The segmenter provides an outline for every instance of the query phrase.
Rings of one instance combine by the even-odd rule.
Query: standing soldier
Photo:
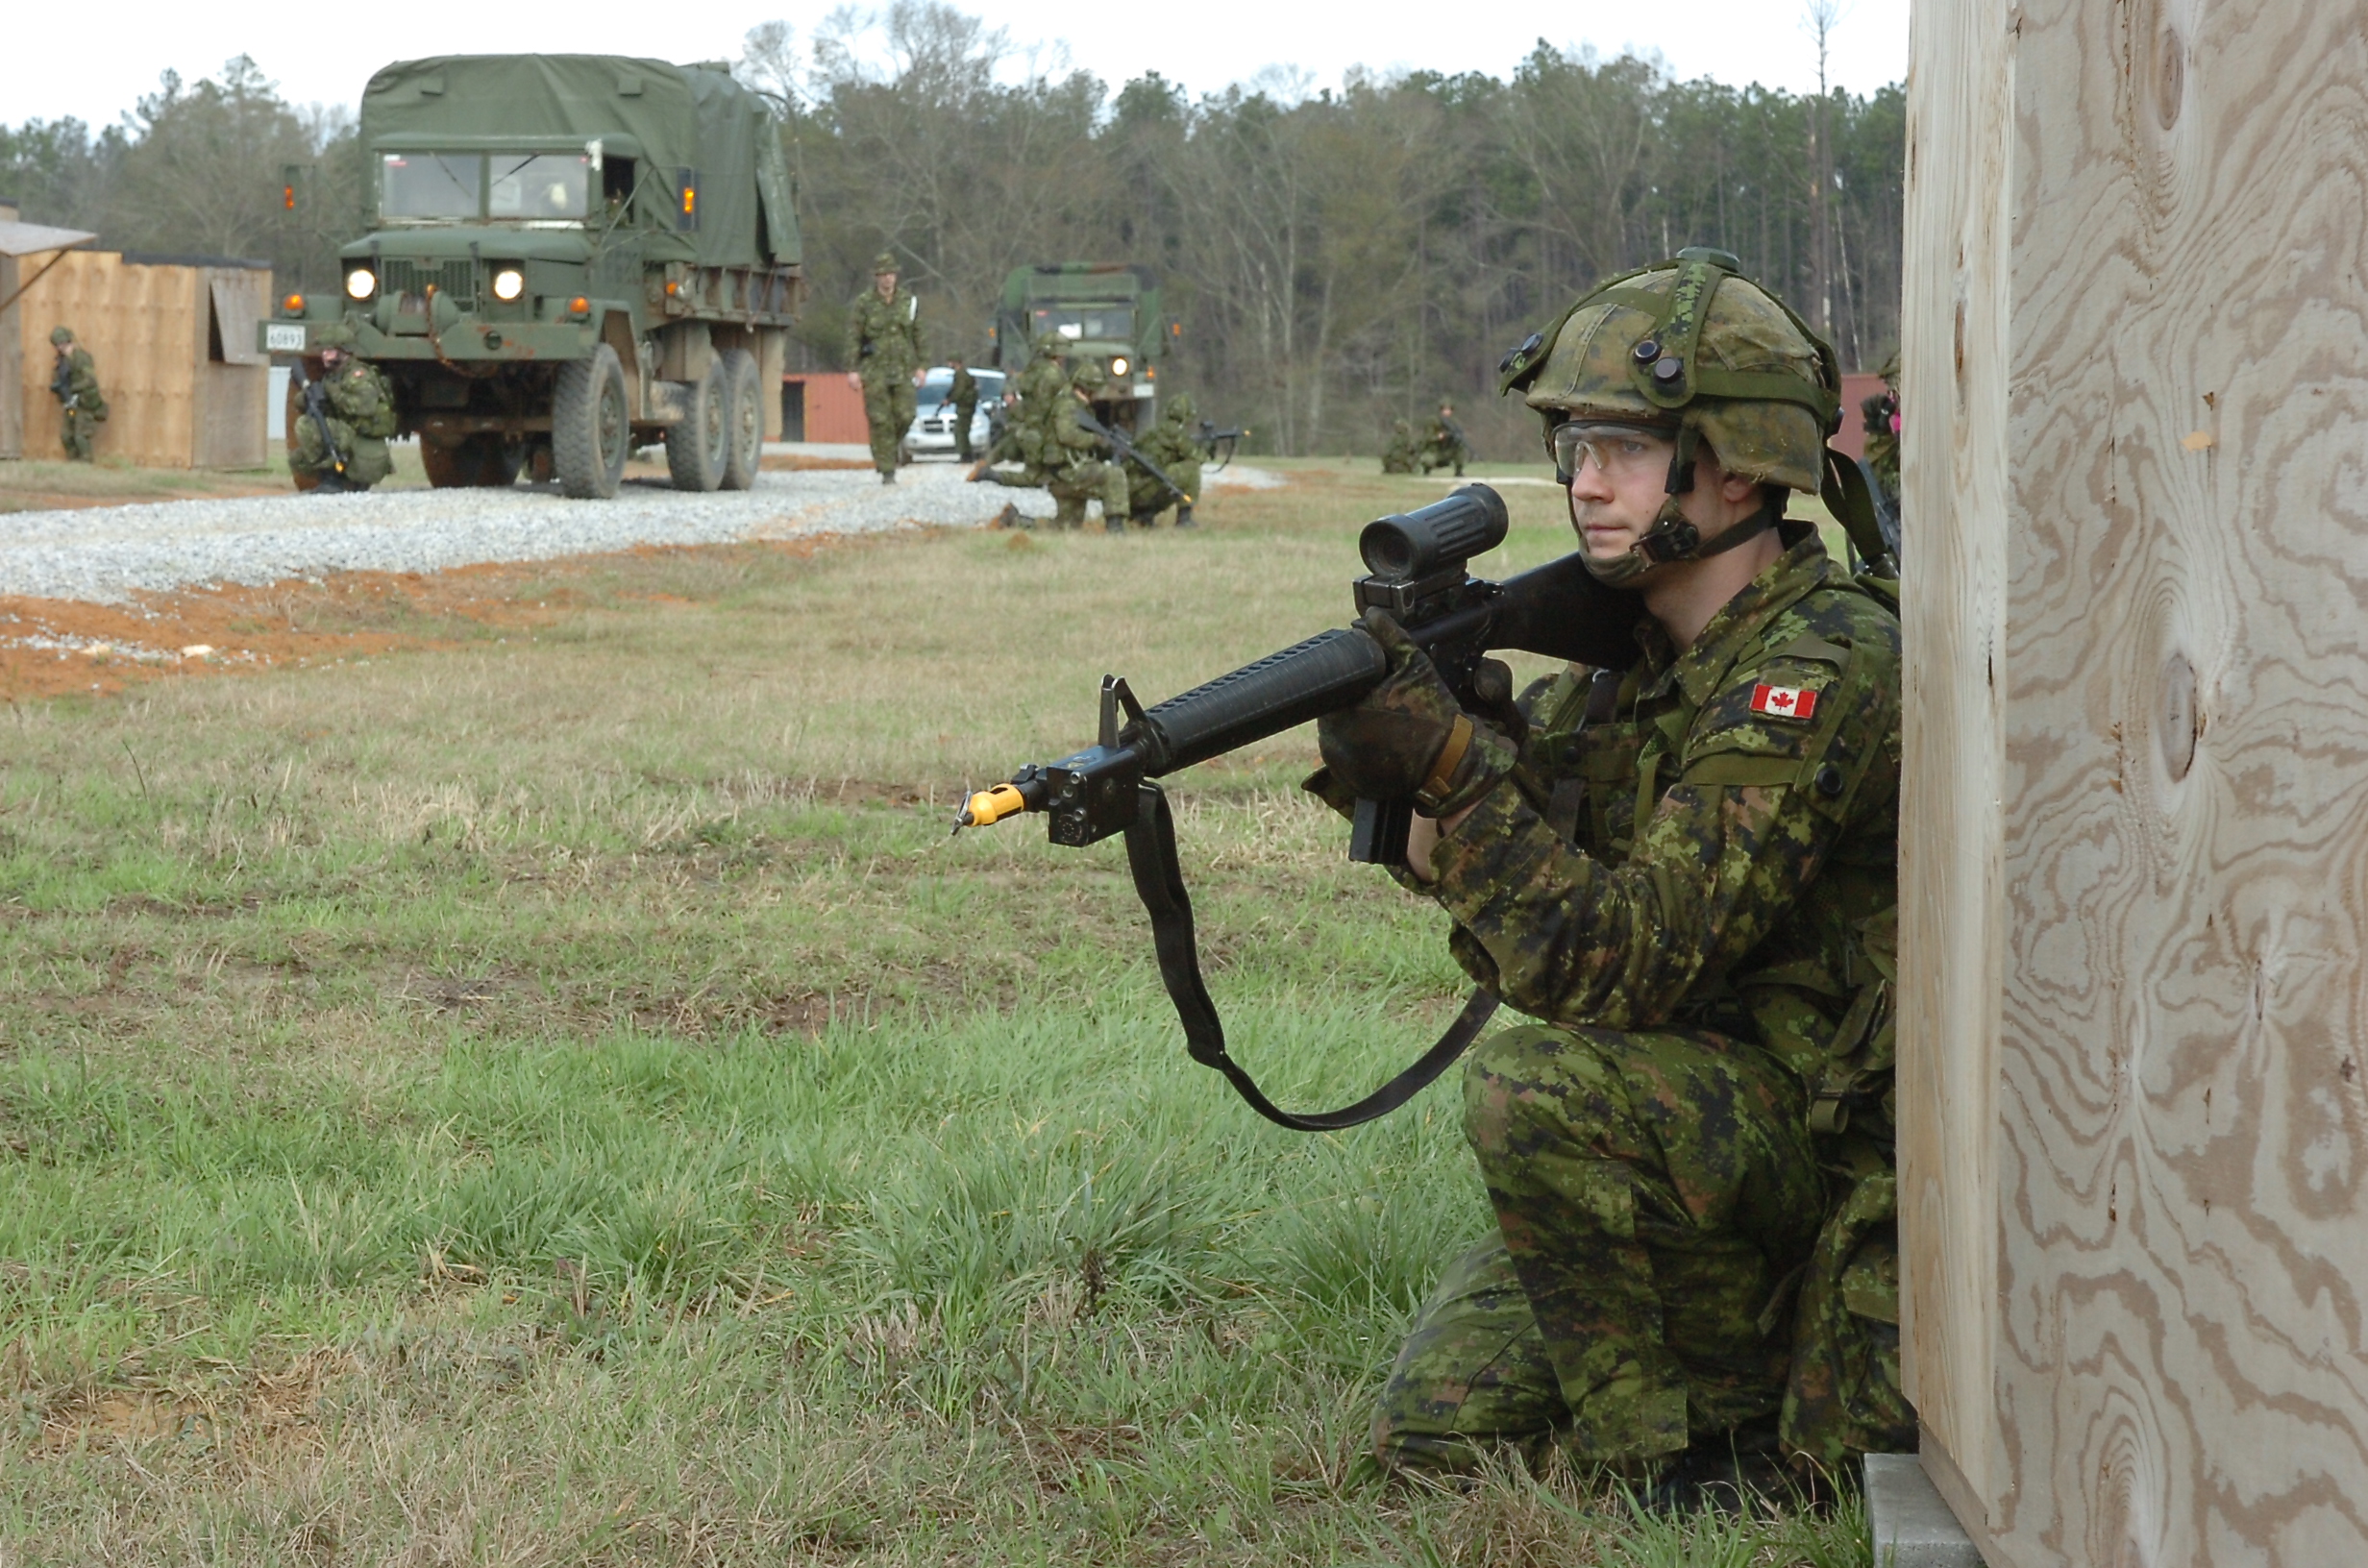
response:
[[[1172,501],[1176,506],[1175,527],[1194,527],[1194,505],[1201,488],[1203,453],[1195,430],[1196,408],[1189,393],[1179,393],[1167,401],[1161,420],[1131,442],[1138,453],[1159,466],[1174,488],[1152,476],[1142,464],[1131,461],[1124,465],[1130,486],[1129,516],[1137,524],[1148,527]]]
[[[108,419],[109,411],[101,391],[92,355],[78,345],[72,330],[61,324],[49,334],[56,356],[50,390],[61,404],[62,443],[69,460],[92,462],[96,425]]]
[[[922,359],[915,297],[898,287],[898,263],[892,253],[884,251],[875,258],[874,287],[860,294],[851,306],[846,345],[850,385],[863,392],[873,457],[883,483],[895,483],[900,451],[917,409],[917,396],[913,379]]]
[[[1392,436],[1381,456],[1381,466],[1383,474],[1412,474],[1415,470],[1418,458],[1418,450],[1408,420],[1398,419],[1394,424]]]
[[[1443,400],[1437,416],[1429,425],[1419,460],[1421,471],[1426,475],[1436,468],[1452,466],[1455,477],[1463,477],[1469,451],[1468,444],[1462,428],[1455,418],[1452,403]]]
[[[1498,1223],[1491,1240],[1449,1264],[1416,1320],[1380,1400],[1373,1435],[1383,1464],[1472,1469],[1499,1450],[1606,1466],[1671,1504],[1781,1476],[1780,1456],[1837,1472],[1851,1456],[1914,1442],[1914,1416],[1900,1393],[1891,1103],[1902,640],[1887,590],[1829,559],[1814,526],[1784,515],[1790,491],[1817,495],[1842,461],[1824,443],[1841,418],[1833,353],[1722,252],[1692,251],[1591,293],[1506,359],[1504,383],[1540,415],[1590,574],[1637,597],[1639,656],[1628,670],[1567,671],[1529,698],[1523,727],[1464,712],[1425,653],[1384,613],[1368,612],[1394,674],[1358,704],[1319,722],[1326,797],[1415,798],[1404,877],[1451,914],[1453,956],[1527,1020],[1479,1044],[1464,1076],[1463,1122]]]
[[[315,477],[314,490],[331,493],[366,490],[392,472],[387,440],[397,429],[397,412],[390,385],[375,364],[351,356],[341,345],[324,348],[322,378],[303,389],[303,406],[288,456],[292,475]]]
[[[963,356],[955,355],[950,359],[952,376],[949,391],[937,408],[941,415],[949,403],[954,408],[956,422],[957,461],[968,462],[974,458],[971,431],[980,395],[976,380],[969,371]]]

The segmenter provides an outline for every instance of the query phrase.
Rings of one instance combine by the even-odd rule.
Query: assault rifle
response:
[[[971,796],[956,819],[956,832],[1033,811],[1046,814],[1051,843],[1080,847],[1123,834],[1137,891],[1151,919],[1163,981],[1183,1024],[1191,1056],[1223,1073],[1258,1114],[1295,1130],[1326,1131],[1369,1121],[1403,1103],[1458,1057],[1496,1006],[1495,996],[1477,991],[1447,1033],[1423,1058],[1365,1100],[1337,1112],[1303,1116],[1278,1110],[1226,1053],[1221,1024],[1202,982],[1168,801],[1154,780],[1356,702],[1388,676],[1390,656],[1360,625],[1321,632],[1147,709],[1116,675],[1102,679],[1098,744],[1049,764],[1028,764],[1003,783]],[[1577,552],[1496,583],[1470,576],[1468,562],[1500,544],[1508,530],[1505,503],[1492,488],[1473,483],[1430,505],[1367,525],[1358,545],[1369,574],[1352,584],[1356,609],[1385,609],[1424,650],[1465,705],[1485,707],[1503,695],[1475,688],[1491,650],[1518,650],[1603,668],[1625,668],[1637,657],[1638,598],[1598,583]],[[1360,862],[1402,864],[1414,811],[1411,800],[1358,801],[1349,851]]]
[[[1246,428],[1220,428],[1211,420],[1201,419],[1193,439],[1208,452],[1210,471],[1221,470],[1231,462],[1240,440],[1249,433]]]
[[[49,391],[63,408],[70,408],[77,398],[72,385],[72,367],[68,356],[62,355],[56,360]]]
[[[325,413],[326,384],[307,380],[302,361],[292,362],[290,372],[296,391],[316,429],[338,481],[342,483],[347,468],[347,457],[337,448]]]
[[[1196,499],[1186,492],[1154,462],[1140,451],[1122,431],[1114,426],[1105,426],[1081,407],[1076,418],[1083,428],[1108,441],[1121,460],[1130,460],[1141,467],[1188,506]]]

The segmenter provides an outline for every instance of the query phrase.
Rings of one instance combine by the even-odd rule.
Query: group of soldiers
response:
[[[1394,421],[1392,437],[1382,453],[1382,471],[1387,474],[1432,473],[1435,469],[1449,468],[1460,478],[1471,454],[1469,442],[1455,415],[1452,402],[1442,401],[1437,417],[1430,422],[1421,440],[1418,443],[1406,419]]]
[[[396,433],[396,410],[391,385],[376,367],[333,345],[323,349],[323,375],[307,384],[298,370],[303,409],[288,448],[289,466],[301,488],[325,491],[364,490],[392,472],[387,439]],[[97,427],[111,415],[97,375],[95,359],[68,326],[59,325],[49,334],[56,359],[49,390],[62,406],[62,444],[70,461],[93,462]]]
[[[1109,380],[1098,362],[1086,358],[1064,370],[1061,337],[1048,332],[1034,341],[1030,362],[1019,376],[1000,436],[970,471],[971,480],[1048,490],[1055,501],[1054,527],[1075,529],[1085,525],[1087,502],[1098,500],[1107,530],[1122,532],[1129,521],[1147,528],[1172,503],[1176,527],[1194,527],[1194,506],[1200,487],[1202,452],[1192,427],[1196,411],[1188,393],[1169,398],[1159,422],[1131,437],[1097,419],[1092,404]]]
[[[971,481],[1048,490],[1055,502],[1054,527],[1082,527],[1090,502],[1099,502],[1107,529],[1122,532],[1129,521],[1147,527],[1172,505],[1177,527],[1193,527],[1204,453],[1195,427],[1197,412],[1188,393],[1168,398],[1157,424],[1133,435],[1096,417],[1093,404],[1109,382],[1101,364],[1088,358],[1065,367],[1062,337],[1048,332],[1034,341],[1030,361],[1007,391],[995,442],[969,471]],[[883,251],[875,260],[874,283],[851,303],[845,349],[851,380],[864,395],[873,460],[883,483],[894,483],[906,433],[918,409],[914,380],[924,363],[916,300],[899,285],[897,257]],[[942,403],[953,405],[958,456],[973,460],[970,432],[981,393],[963,358],[951,358],[952,380]],[[1021,522],[1017,507],[1005,509],[1008,522]]]

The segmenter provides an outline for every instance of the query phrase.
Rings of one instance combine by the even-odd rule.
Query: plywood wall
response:
[[[1934,1468],[1995,1565],[2368,1564],[2368,38],[2357,8],[2297,0],[1916,0],[1905,362],[1912,788],[1904,803],[1903,1166],[1912,1380]]]
[[[47,390],[55,359],[47,337],[55,325],[70,326],[94,357],[111,416],[99,429],[97,453],[138,465],[175,468],[259,466],[264,460],[268,366],[252,346],[256,314],[268,311],[270,276],[260,269],[128,262],[113,253],[73,252],[32,286],[17,306],[25,456],[62,457],[60,408]],[[244,320],[221,319],[222,360],[210,358],[216,314],[244,305]]]

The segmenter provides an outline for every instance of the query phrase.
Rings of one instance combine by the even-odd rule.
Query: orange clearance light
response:
[[[695,211],[696,192],[694,187],[686,185],[682,191],[681,208],[684,215],[693,215]]]
[[[290,211],[296,210],[296,197],[295,188],[292,184],[284,185],[284,209]]]
[[[587,297],[576,296],[569,303],[569,308],[572,313],[579,315],[588,314],[589,302]]]
[[[301,314],[305,307],[305,297],[300,293],[290,293],[283,302],[284,311],[288,314]]]
[[[664,286],[664,293],[671,297],[679,294],[679,283],[675,281],[668,281]]]

